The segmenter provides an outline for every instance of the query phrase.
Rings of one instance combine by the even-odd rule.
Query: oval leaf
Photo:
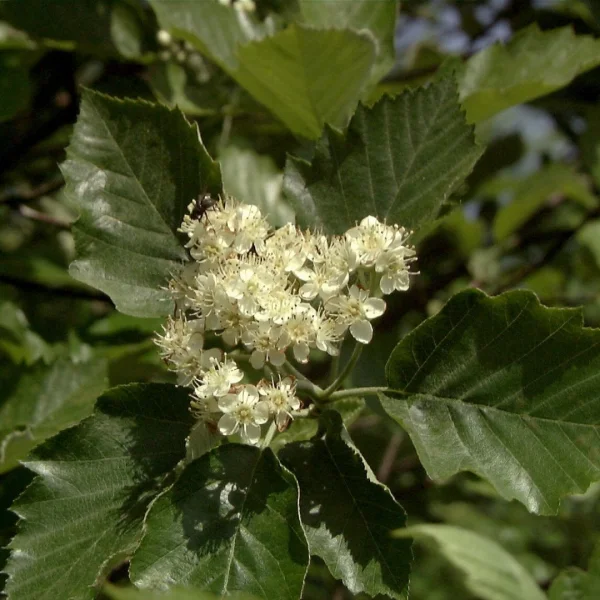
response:
[[[280,459],[295,473],[299,483],[301,517],[309,544],[310,554],[322,558],[334,577],[340,579],[354,593],[364,592],[370,595],[385,594],[393,598],[405,598],[411,559],[410,543],[406,540],[392,539],[389,531],[405,525],[405,513],[386,487],[378,483],[368,471],[358,451],[353,447],[343,426],[340,415],[334,411],[326,411],[321,418],[321,430],[311,441],[290,443],[279,452]]]
[[[12,553],[6,568],[9,578],[6,588],[9,600],[39,600],[51,598],[68,598],[72,600],[90,600],[96,596],[94,588],[113,567],[130,557],[140,540],[144,516],[150,503],[162,489],[165,477],[185,456],[185,440],[193,421],[189,411],[189,398],[185,390],[164,384],[138,384],[112,389],[99,399],[97,413],[78,425],[59,434],[35,450],[26,466],[39,475],[11,508],[21,517],[18,533],[11,543]]]
[[[412,537],[418,540],[433,542],[436,548],[450,563],[464,574],[466,588],[481,600],[545,600],[545,596],[531,576],[515,558],[495,542],[471,531],[454,526],[444,525],[418,525],[397,532],[400,537]]]
[[[400,342],[385,366],[389,387],[402,393],[403,398],[382,398],[383,409],[407,430],[430,477],[441,480],[461,471],[470,470],[489,480],[504,497],[521,501],[531,511],[544,514],[556,514],[561,498],[567,494],[585,491],[591,482],[600,480],[600,400],[596,378],[600,369],[600,330],[584,328],[580,309],[551,309],[543,307],[532,292],[513,291],[491,299],[478,290],[467,290],[453,297],[440,313],[424,322]]]
[[[292,24],[288,29],[260,41],[256,41],[240,48],[238,55],[239,64],[237,69],[229,73],[260,102],[268,108],[295,133],[313,139],[321,135],[325,123],[340,127],[344,126],[352,113],[368,80],[375,57],[375,45],[370,35],[347,30],[319,30]]]
[[[283,30],[275,31],[274,23],[280,20],[268,17],[262,22],[254,15],[249,15],[231,6],[223,6],[218,1],[197,3],[174,0],[151,0],[161,26],[185,39],[218,64],[235,80],[294,132],[313,139],[321,134],[324,122],[341,127],[346,123],[369,79],[376,57],[376,40],[369,31],[355,31],[348,29],[318,29],[295,23]]]
[[[570,26],[549,31],[540,31],[539,26],[535,24],[515,34],[507,45],[495,44],[472,56],[459,71],[458,77],[461,100],[470,122],[479,122],[511,106],[532,100],[567,85],[578,75],[600,64],[600,41],[590,36],[580,35],[576,36]]]
[[[359,106],[344,136],[329,129],[317,145],[312,163],[291,157],[287,161],[284,177],[284,191],[296,209],[302,225],[319,224],[332,233],[342,233],[368,214],[413,229],[436,217],[441,206],[470,173],[482,150],[475,142],[473,128],[467,125],[459,104],[455,84],[450,77],[413,92],[406,92],[394,98],[385,97],[371,108]]]
[[[196,126],[190,125],[179,111],[140,101],[118,100],[87,90],[83,96],[80,113],[67,153],[68,159],[62,166],[68,191],[79,205],[81,214],[73,229],[75,237],[78,259],[69,267],[72,276],[107,293],[121,312],[140,317],[160,316],[172,312],[173,306],[170,294],[164,289],[171,275],[177,271],[188,256],[177,234],[187,205],[203,190],[216,194],[222,192],[219,166],[212,161],[203,146]]]
[[[131,563],[131,579],[138,587],[165,588],[171,585],[185,585],[224,595],[234,591],[245,591],[265,600],[279,599],[296,600],[300,597],[308,561],[308,552],[299,520],[296,481],[279,463],[271,451],[238,444],[230,444],[216,449],[188,465],[174,486],[155,503],[147,518],[145,536]]]

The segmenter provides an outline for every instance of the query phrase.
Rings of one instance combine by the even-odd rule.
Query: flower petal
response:
[[[269,354],[269,361],[272,365],[276,366],[280,366],[283,365],[286,359],[285,357],[285,353],[280,351],[271,351]]]
[[[224,435],[231,435],[237,431],[239,424],[237,420],[233,416],[229,414],[225,414],[219,419],[218,426],[220,432]]]
[[[237,394],[228,394],[218,399],[218,407],[222,412],[227,413],[234,409],[237,404],[239,403],[239,399]]]
[[[248,423],[242,426],[242,439],[247,442],[255,445],[259,442],[261,434],[261,427],[254,423]]]
[[[261,351],[255,350],[252,354],[250,359],[250,363],[253,368],[259,370],[263,368],[265,361],[265,353]]]
[[[372,326],[369,321],[365,320],[354,322],[350,327],[350,332],[353,337],[359,342],[364,344],[368,344],[371,340],[373,335],[373,330]]]
[[[262,424],[268,421],[270,413],[269,404],[268,402],[263,400],[258,402],[254,407],[254,419],[257,424]]]
[[[365,315],[368,319],[372,319],[380,316],[385,312],[386,306],[385,301],[379,298],[370,298],[364,302],[363,306]]]

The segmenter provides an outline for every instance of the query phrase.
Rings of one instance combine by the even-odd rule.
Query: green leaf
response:
[[[27,10],[23,10],[23,6],[20,0],[5,0],[0,5],[0,17],[35,38],[42,39],[47,46],[70,50],[76,47],[81,51],[103,56],[113,56],[121,53],[129,59],[139,55],[141,33],[141,24],[137,18],[136,13],[126,0],[79,0],[75,2],[36,0],[28,0]]]
[[[52,350],[41,337],[30,329],[27,318],[21,309],[11,302],[1,302],[0,307],[0,352],[6,353],[15,364],[23,362],[29,365],[42,358],[48,362],[52,357]]]
[[[322,558],[334,577],[342,580],[352,593],[385,594],[393,598],[405,598],[411,557],[409,541],[390,538],[390,531],[405,525],[405,513],[386,487],[378,483],[350,441],[339,414],[334,411],[326,411],[321,418],[321,427],[317,436],[310,441],[290,443],[279,454],[281,459],[295,474],[299,482],[301,517],[309,544],[310,554]]]
[[[516,498],[535,513],[555,514],[564,495],[586,491],[591,482],[600,480],[600,454],[598,450],[600,407],[596,378],[600,365],[600,331],[583,327],[581,309],[551,309],[543,307],[532,292],[513,291],[491,299],[478,290],[466,290],[453,297],[438,314],[423,323],[401,341],[391,355],[386,368],[388,385],[402,397],[382,398],[382,404],[387,413],[404,427],[409,434],[430,477],[441,480],[461,471],[471,471],[486,479],[507,499]]]
[[[174,62],[156,62],[148,68],[148,81],[156,97],[163,103],[170,107],[178,107],[185,115],[202,116],[219,114],[230,100],[222,87],[212,81],[208,84],[198,81],[192,72],[181,65]]]
[[[512,198],[509,204],[501,208],[496,215],[493,225],[493,232],[496,240],[502,240],[515,232],[538,212],[553,197],[562,196],[572,199],[587,208],[594,208],[597,204],[597,198],[590,192],[588,182],[583,175],[579,174],[571,167],[564,164],[554,163],[539,170],[527,177],[518,180],[504,178],[490,181],[480,189],[481,193],[486,193],[486,189],[496,188],[492,191],[510,193]]]
[[[66,359],[60,359],[50,366],[40,365],[21,371],[20,376],[15,376],[14,370],[10,377],[10,385],[3,385],[0,400],[0,473],[12,469],[37,445],[49,437],[80,421],[91,414],[96,399],[104,390],[107,384],[107,365],[105,361],[95,359],[85,363],[75,363]]]
[[[301,13],[300,21],[313,27],[360,30],[367,30],[373,35],[377,42],[377,59],[371,75],[372,82],[376,83],[387,74],[394,64],[395,57],[394,38],[398,8],[398,0],[383,0],[376,2],[369,0],[355,0],[351,2],[333,2],[329,0],[298,0]]]
[[[293,211],[286,205],[281,196],[282,180],[282,174],[270,157],[266,155],[259,155],[253,151],[230,146],[218,157],[221,165],[224,187],[227,192],[242,202],[258,206],[264,215],[266,215],[273,226],[279,227],[289,222],[293,222]]]
[[[16,526],[18,518],[12,511],[8,510],[15,500],[29,484],[33,478],[33,474],[22,466],[4,475],[0,479],[0,598],[5,599],[4,591],[7,578],[5,570],[5,565],[10,553],[7,547],[13,537],[16,533]]]
[[[480,122],[511,106],[530,101],[567,85],[578,75],[600,64],[600,41],[591,36],[575,35],[570,26],[543,32],[535,24],[516,33],[507,45],[495,44],[472,56],[458,72],[460,98],[466,111],[469,122]]]
[[[294,132],[309,138],[317,138],[321,133],[324,123],[343,126],[352,112],[370,76],[376,52],[373,36],[368,31],[360,32],[339,29],[319,30],[296,23],[276,33],[273,19],[268,18],[263,22],[234,8],[220,5],[218,1],[195,3],[178,0],[151,0],[161,27],[188,41],[221,67],[234,79]]]
[[[118,587],[111,585],[107,585],[103,590],[111,600],[218,600],[219,597],[209,593],[187,588],[175,588],[165,592],[144,590],[139,590],[133,587]],[[254,596],[235,594],[227,597],[233,600],[253,600]]]
[[[172,488],[155,502],[147,517],[145,536],[131,563],[131,579],[138,587],[166,588],[172,585],[184,585],[224,595],[232,591],[245,591],[265,600],[280,599],[296,600],[300,597],[308,561],[308,554],[298,514],[297,486],[294,479],[279,463],[271,451],[238,444],[231,444],[217,448],[188,465]]]
[[[131,60],[141,57],[143,53],[143,39],[144,35],[143,28],[137,13],[127,1],[114,3],[111,14],[110,27],[111,38],[113,43],[121,55],[126,58]]]
[[[345,30],[316,30],[293,24],[287,29],[265,39],[243,46],[238,53],[239,66],[229,74],[258,100],[268,108],[294,133],[313,139],[321,135],[325,123],[342,128],[350,117],[367,82],[375,56],[374,43],[369,35]]]
[[[600,595],[600,543],[597,543],[589,563],[588,572],[573,567],[566,569],[560,573],[553,583],[549,591],[549,600],[596,600]]]
[[[68,192],[80,205],[81,215],[74,228],[78,259],[69,267],[72,276],[107,293],[121,312],[140,317],[162,316],[173,311],[171,295],[164,289],[171,275],[177,271],[187,256],[177,233],[187,206],[202,190],[216,194],[222,192],[218,165],[211,160],[202,143],[196,126],[190,125],[178,111],[144,102],[122,101],[86,90],[83,96],[80,113],[67,154],[68,159],[62,166]]]
[[[442,204],[459,186],[472,169],[482,150],[475,142],[472,127],[467,125],[459,105],[454,82],[448,78],[413,92],[406,92],[392,99],[385,97],[371,108],[359,106],[344,136],[328,129],[317,145],[312,163],[291,157],[287,162],[284,178],[284,190],[297,212],[297,220],[304,225],[321,225],[331,233],[341,233],[369,214],[414,230],[436,216]]]
[[[464,575],[466,588],[481,600],[544,600],[545,596],[531,576],[515,558],[494,541],[468,530],[448,525],[418,525],[399,531],[398,535],[403,538],[410,537],[432,543],[439,552],[456,568]]]
[[[96,413],[78,425],[59,434],[35,450],[26,466],[39,475],[11,508],[21,517],[19,532],[11,543],[12,554],[6,569],[10,579],[6,587],[9,600],[63,598],[74,600],[90,600],[95,597],[94,587],[99,585],[112,568],[130,557],[140,541],[144,516],[150,503],[163,488],[165,478],[185,455],[185,440],[193,421],[189,413],[189,399],[186,390],[163,384],[138,384],[112,389],[99,399]]]
[[[0,21],[0,50],[34,50],[37,46],[29,37],[26,33],[14,28],[6,22]]]

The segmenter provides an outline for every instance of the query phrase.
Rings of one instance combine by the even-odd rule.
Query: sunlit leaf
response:
[[[460,471],[471,471],[490,481],[506,499],[517,498],[531,511],[543,514],[555,514],[564,495],[586,491],[591,482],[600,480],[600,453],[598,443],[600,432],[600,406],[596,378],[600,365],[600,331],[583,327],[580,309],[551,309],[543,307],[532,292],[516,291],[492,298],[476,290],[467,290],[454,296],[438,314],[424,322],[401,341],[393,352],[386,368],[388,385],[399,394],[382,399],[383,408],[408,431],[429,475],[434,479],[445,479]]]
[[[368,214],[414,229],[436,216],[441,206],[466,178],[482,151],[475,141],[472,127],[467,125],[459,105],[454,82],[449,78],[413,92],[406,92],[394,98],[384,98],[371,108],[359,107],[344,135],[328,129],[317,145],[312,163],[292,157],[287,161],[283,188],[297,212],[297,221],[307,225],[319,224],[332,233],[342,233]]]
[[[135,316],[150,317],[168,314],[173,308],[170,295],[165,288],[171,275],[177,271],[187,256],[177,232],[188,204],[204,190],[216,194],[221,192],[219,167],[210,158],[202,144],[196,127],[189,124],[179,111],[139,101],[122,101],[89,91],[84,93],[80,113],[67,154],[69,159],[62,166],[69,192],[80,205],[81,215],[74,228],[78,259],[70,266],[70,273],[77,279],[104,291],[111,297],[120,311]]]
[[[296,481],[280,464],[272,452],[244,445],[230,444],[216,449],[189,464],[171,490],[157,500],[146,519],[146,534],[132,561],[131,570],[132,581],[139,587],[164,589],[174,585],[184,585],[224,595],[237,591],[245,591],[265,600],[276,598],[296,600],[300,595],[308,562],[308,553],[299,519]]]
[[[292,469],[299,482],[301,515],[311,554],[321,557],[335,578],[340,579],[354,593],[364,592],[370,595],[385,594],[393,598],[405,598],[411,557],[410,544],[407,540],[391,539],[390,531],[405,525],[405,513],[386,487],[376,482],[358,452],[350,442],[339,414],[333,411],[324,412],[318,436],[308,441],[290,443],[280,453],[281,460]]]
[[[192,424],[187,390],[164,384],[139,384],[112,389],[100,398],[96,413],[78,425],[59,434],[35,450],[26,466],[39,475],[11,508],[21,517],[18,533],[10,545],[12,553],[6,568],[9,578],[6,589],[10,600],[46,600],[50,598],[69,598],[73,600],[90,600],[95,597],[95,588],[113,568],[131,556],[141,537],[143,520],[149,504],[163,488],[165,478],[185,455],[185,439]]]
[[[497,43],[473,55],[458,72],[460,97],[470,122],[479,122],[511,106],[529,101],[567,85],[578,75],[600,64],[600,41],[591,36],[575,35],[572,28],[566,27],[542,32],[536,24],[516,33],[506,45]]]
[[[372,34],[339,28],[317,29],[296,22],[281,30],[270,17],[261,22],[256,15],[222,5],[218,1],[195,3],[178,0],[151,0],[161,27],[186,40],[219,65],[234,79],[294,132],[309,138],[315,138],[320,135],[325,123],[341,127],[346,123],[371,75],[371,71],[376,58],[376,45]]]

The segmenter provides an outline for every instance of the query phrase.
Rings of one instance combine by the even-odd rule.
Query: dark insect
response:
[[[200,220],[206,215],[207,211],[213,208],[217,204],[218,200],[214,198],[208,193],[204,193],[194,200],[194,206],[190,213],[191,218]]]

